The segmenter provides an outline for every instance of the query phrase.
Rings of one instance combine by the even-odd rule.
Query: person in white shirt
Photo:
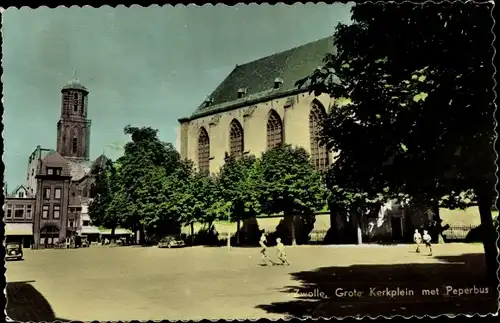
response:
[[[414,238],[413,236],[414,241],[417,245],[416,252],[419,253],[420,253],[420,245],[422,242],[422,237],[418,229],[415,229]]]
[[[427,230],[425,230],[423,231],[424,235],[423,236],[423,240],[427,248],[428,247],[429,249],[429,256],[432,256],[432,248],[431,241],[432,239]]]
[[[276,249],[277,247],[277,258],[281,261],[281,265],[290,265],[290,263],[288,262],[286,254],[284,248],[284,244],[282,243],[280,238],[277,238],[276,240],[277,244]]]
[[[267,252],[267,246],[266,244],[267,240],[265,235],[263,233],[262,235],[259,242],[259,243],[261,247],[261,252],[260,250],[262,261],[263,261],[263,265],[267,265],[267,262],[274,264],[274,262],[268,257]]]

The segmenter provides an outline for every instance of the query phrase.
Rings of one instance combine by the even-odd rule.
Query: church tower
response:
[[[62,156],[66,158],[71,158],[85,160],[89,160],[90,138],[91,121],[87,119],[88,95],[88,91],[79,81],[75,74],[74,79],[65,85],[61,90],[62,97],[61,106],[61,114],[60,119],[57,124],[57,152]]]

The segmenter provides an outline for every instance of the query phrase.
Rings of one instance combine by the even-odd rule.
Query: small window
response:
[[[32,205],[27,205],[26,208],[26,219],[32,219]]]
[[[74,222],[75,221],[71,220],[69,222],[69,227],[74,227]]]
[[[78,106],[76,102],[74,105],[74,112],[77,112],[78,110]]]
[[[19,206],[15,206],[14,217],[15,218],[19,219],[24,217],[24,206],[22,205],[17,205]]]
[[[88,220],[84,220],[83,222],[83,226],[89,226],[90,225],[90,221]]]
[[[8,218],[12,218],[12,206],[9,205],[7,208],[7,212],[6,217]]]
[[[74,100],[78,100],[78,93],[74,93]]]
[[[19,193],[18,191],[18,197],[20,198],[24,198],[24,192],[20,191]]]
[[[44,198],[46,199],[50,199],[51,195],[51,189],[49,188],[44,188]]]
[[[31,176],[34,176],[34,169],[32,169],[31,174]]]
[[[62,172],[62,169],[60,168],[56,168],[55,170],[55,174],[58,176],[60,176]]]
[[[77,151],[77,145],[78,143],[77,138],[73,138],[72,147],[73,153],[76,153]]]
[[[60,199],[61,197],[61,188],[56,188],[55,191],[55,199]]]
[[[48,219],[49,209],[49,205],[43,205],[42,208],[42,218],[44,219]]]
[[[54,205],[53,208],[53,218],[55,219],[59,219],[60,217],[60,206],[58,205]]]
[[[53,168],[47,168],[47,174],[50,175],[54,175],[54,171]]]

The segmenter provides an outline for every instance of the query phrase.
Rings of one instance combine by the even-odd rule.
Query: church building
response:
[[[330,36],[235,67],[232,71],[202,104],[189,116],[178,120],[180,124],[177,141],[182,158],[192,160],[199,171],[217,173],[223,165],[226,154],[238,157],[249,153],[257,157],[267,150],[281,144],[303,147],[310,155],[312,163],[317,170],[324,170],[334,162],[335,154],[319,143],[318,136],[322,120],[333,103],[342,106],[343,102],[326,94],[316,96],[308,90],[307,86],[297,87],[296,82],[306,78],[324,64],[323,60],[327,54],[335,51],[332,37]],[[419,228],[427,224],[430,220],[424,216],[411,216],[396,203],[389,203],[372,215],[362,218],[358,225],[353,220],[348,224],[341,222],[339,215],[331,215],[330,222],[337,221],[335,227],[339,228],[348,225],[355,225],[359,235],[372,237],[383,236],[396,240],[411,237],[415,227]]]
[[[197,109],[191,116],[179,120],[180,124],[179,149],[182,157],[193,161],[198,170],[217,172],[223,166],[225,154],[231,154],[237,157],[246,154],[251,154],[259,157],[265,150],[283,143],[304,147],[310,154],[316,169],[325,169],[332,161],[333,156],[325,147],[320,145],[317,136],[320,123],[333,101],[328,95],[315,96],[306,89],[299,89],[294,85],[297,81],[306,77],[322,64],[323,57],[334,49],[332,36],[241,65],[237,65],[229,75]]]
[[[106,164],[107,159],[103,154],[93,162],[89,160],[91,121],[87,117],[89,92],[76,77],[61,89],[61,112],[57,127],[56,150],[46,149],[38,146],[28,158],[28,163],[26,183],[7,196],[6,201],[6,232],[7,240],[22,242],[25,246],[29,244],[35,248],[53,248],[60,242],[77,235],[94,235],[99,234],[98,229],[92,226],[86,210],[92,196],[95,181],[91,173],[94,166]],[[23,223],[23,232],[14,229],[19,227]]]

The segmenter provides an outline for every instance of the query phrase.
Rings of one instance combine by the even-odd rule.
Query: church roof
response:
[[[104,167],[109,159],[103,154],[101,154],[92,164],[91,168],[94,168],[95,166]]]
[[[78,90],[88,92],[87,88],[81,84],[78,78],[74,76],[73,80],[72,80],[65,84],[62,88],[62,90]]]
[[[73,181],[78,181],[85,177],[90,171],[92,162],[88,160],[84,160],[72,159],[66,158],[68,165],[70,176],[71,176]]]
[[[227,107],[228,105],[255,99],[261,99],[270,96],[297,90],[295,83],[311,74],[317,68],[323,66],[323,60],[327,53],[334,53],[333,36],[318,40],[269,56],[235,67],[222,83],[216,88],[210,96],[211,104],[207,107],[204,101],[192,115],[194,117],[215,113],[222,108]],[[282,83],[278,89],[274,89],[275,79],[279,79]],[[238,92],[243,89],[246,93],[244,97],[238,99]]]

